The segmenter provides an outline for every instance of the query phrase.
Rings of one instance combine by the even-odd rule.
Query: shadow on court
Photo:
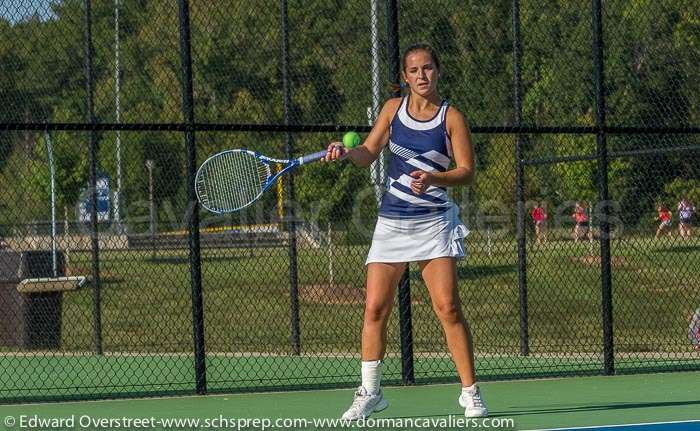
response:
[[[691,400],[687,401],[652,402],[646,403],[616,403],[595,405],[575,406],[566,406],[556,407],[556,405],[548,406],[540,408],[531,408],[525,409],[516,407],[505,411],[489,410],[489,418],[501,418],[558,414],[575,413],[598,412],[613,412],[617,410],[633,411],[634,410],[652,408],[669,408],[695,406],[700,405],[700,400]],[[445,416],[445,414],[435,414],[433,415],[398,415],[389,417],[401,419],[440,418]],[[462,411],[456,411],[451,414],[459,415]]]

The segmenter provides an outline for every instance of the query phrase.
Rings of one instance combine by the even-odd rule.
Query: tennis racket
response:
[[[220,214],[238,211],[252,204],[267,190],[271,187],[280,176],[302,165],[317,161],[326,156],[327,150],[321,151],[290,160],[278,159],[267,157],[256,152],[243,149],[235,149],[221,152],[210,157],[201,165],[196,174],[195,181],[195,189],[198,200],[203,207],[211,212]],[[271,168],[272,163],[285,165],[278,173],[274,174]]]

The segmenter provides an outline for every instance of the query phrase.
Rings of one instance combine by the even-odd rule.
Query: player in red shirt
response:
[[[661,234],[665,231],[667,231],[668,236],[672,238],[672,228],[671,230],[672,222],[672,214],[670,210],[664,205],[658,205],[657,210],[658,216],[653,220],[657,220],[660,222],[656,232],[655,238],[658,239]]]
[[[576,223],[574,228],[573,233],[574,242],[578,242],[584,235],[589,234],[588,229],[588,217],[586,213],[585,209],[580,202],[576,202],[573,215],[572,216]]]
[[[544,243],[546,242],[546,226],[547,214],[541,202],[537,202],[531,213],[532,218],[535,226],[535,233],[536,237],[535,244]]]

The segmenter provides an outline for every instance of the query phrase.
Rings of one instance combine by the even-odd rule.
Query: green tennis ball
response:
[[[351,149],[357,146],[361,143],[361,139],[359,135],[355,132],[351,131],[344,134],[343,139],[343,144],[346,148]]]

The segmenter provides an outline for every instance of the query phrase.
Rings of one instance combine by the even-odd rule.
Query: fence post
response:
[[[529,348],[527,288],[526,243],[526,212],[524,206],[524,175],[523,152],[526,141],[519,132],[516,139],[515,153],[516,163],[516,191],[518,250],[519,265],[518,278],[520,309],[520,352],[522,356],[529,356]],[[513,0],[513,42],[514,100],[515,126],[519,128],[522,124],[522,92],[521,69],[522,46],[520,32],[520,5],[519,0]]]
[[[603,334],[604,373],[609,375],[614,373],[613,315],[612,294],[609,216],[609,209],[607,204],[609,200],[608,191],[608,159],[605,129],[606,125],[604,69],[602,17],[602,9],[601,0],[592,0],[592,7],[594,72],[596,97],[597,158],[598,186],[600,229],[601,265]]]
[[[296,231],[296,214],[294,206],[295,199],[293,175],[289,174],[284,177],[287,183],[287,209],[286,214],[289,237],[289,246],[288,250],[290,265],[290,286],[291,326],[292,330],[291,341],[294,355],[299,355],[301,351],[300,340],[300,323],[298,289],[298,269]],[[284,122],[285,126],[290,124],[290,109],[291,101],[289,79],[289,56],[288,23],[287,0],[281,0],[281,23],[282,37],[281,44],[283,92]],[[285,132],[286,152],[287,159],[293,159],[294,145],[290,132]]]
[[[415,383],[414,372],[412,329],[411,302],[409,272],[408,264],[404,273],[401,278],[398,291],[399,309],[400,342],[401,346],[402,372],[402,379],[405,384],[411,384]],[[399,48],[398,13],[397,0],[387,0],[387,36],[388,40],[387,47],[388,48],[387,57],[389,76],[390,82],[398,83],[400,79]],[[401,96],[399,92],[392,95],[395,97]]]
[[[192,311],[196,393],[201,394],[207,393],[204,333],[203,302],[202,288],[199,225],[199,208],[195,194],[196,156],[195,137],[193,127],[194,121],[192,68],[189,7],[188,0],[178,0],[179,14],[180,54],[182,73],[183,118],[186,124],[185,141],[187,154],[188,202],[188,210],[190,214],[188,224],[189,257],[191,281]]]
[[[84,33],[85,66],[86,90],[86,107],[89,125],[93,126],[89,133],[89,162],[90,202],[91,206],[90,213],[91,226],[90,230],[91,238],[92,264],[92,283],[94,309],[93,311],[95,346],[95,352],[98,356],[103,354],[101,320],[101,289],[99,265],[99,239],[97,213],[97,136],[94,127],[96,120],[94,110],[94,92],[93,53],[91,21],[91,0],[85,0]]]

